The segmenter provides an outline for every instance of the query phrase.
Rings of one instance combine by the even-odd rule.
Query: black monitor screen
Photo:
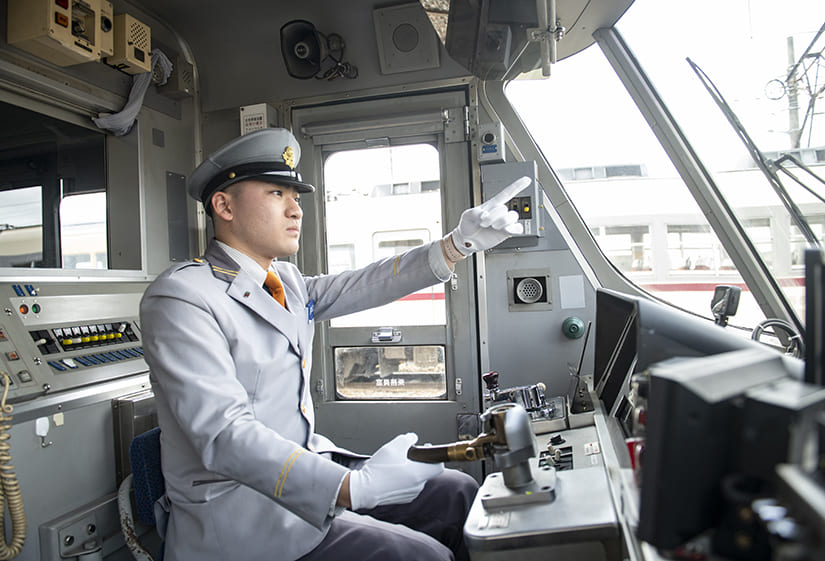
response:
[[[616,412],[619,399],[628,388],[630,375],[635,372],[641,372],[653,364],[673,357],[699,357],[746,348],[762,347],[759,344],[728,328],[719,327],[709,320],[705,320],[664,304],[604,289],[597,289],[596,327],[596,344],[594,362],[594,383],[597,394],[604,404],[606,412]]]
[[[605,409],[609,414],[621,392],[627,375],[634,367],[636,358],[637,314],[635,301],[605,290],[599,289],[597,293],[596,330],[594,365],[594,386],[597,394],[604,404]]]
[[[806,289],[805,364],[805,382],[814,385],[822,385],[825,380],[823,376],[825,369],[825,264],[823,251],[819,249],[809,249],[805,251],[806,274]]]

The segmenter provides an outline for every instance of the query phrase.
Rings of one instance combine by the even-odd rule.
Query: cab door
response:
[[[323,104],[291,110],[292,128],[302,145],[302,170],[319,191],[304,198],[304,233],[298,264],[305,274],[326,274],[359,267],[438,239],[455,226],[462,211],[470,205],[472,172],[465,124],[468,90],[462,90],[344,103]],[[476,311],[471,259],[458,264],[453,280],[418,292],[383,307],[317,324],[312,379],[318,431],[342,446],[369,453],[400,432],[415,431],[422,442],[445,443],[470,435],[479,405]]]

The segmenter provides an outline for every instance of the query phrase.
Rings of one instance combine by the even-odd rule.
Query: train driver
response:
[[[468,560],[463,540],[463,524],[478,485],[463,472],[408,460],[405,453],[418,437],[412,433],[398,435],[369,458],[336,447],[330,440],[314,432],[314,411],[309,388],[314,323],[387,303],[450,277],[454,264],[471,253],[493,247],[522,228],[504,203],[527,185],[524,178],[484,204],[464,212],[457,228],[443,239],[357,270],[307,278],[291,263],[277,260],[297,253],[302,217],[299,197],[316,190],[295,171],[301,148],[289,130],[268,128],[238,138],[221,147],[193,171],[188,187],[189,194],[202,202],[214,221],[215,236],[202,258],[171,266],[148,287],[140,307],[145,352],[157,405],[166,493],[158,504],[169,516],[159,529],[165,536],[166,561],[309,560]]]

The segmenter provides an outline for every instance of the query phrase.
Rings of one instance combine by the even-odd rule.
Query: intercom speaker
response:
[[[550,271],[545,269],[525,269],[507,271],[508,310],[512,312],[546,311],[552,309],[552,303],[550,277]]]
[[[527,278],[517,279],[515,286],[515,298],[517,303],[532,304],[541,300],[545,292],[545,290],[540,279],[529,277]]]

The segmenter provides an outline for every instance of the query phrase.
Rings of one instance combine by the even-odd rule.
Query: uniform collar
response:
[[[216,245],[225,251],[228,257],[232,260],[258,285],[263,285],[266,278],[267,271],[262,268],[255,260],[233,247],[219,240],[215,239]],[[275,271],[271,265],[269,269]]]
[[[215,277],[228,283],[227,294],[242,305],[247,307],[285,335],[297,354],[301,356],[301,350],[298,318],[290,310],[279,304],[262,288],[266,272],[253,260],[223,243],[212,238],[208,246],[203,260],[208,262]],[[288,302],[297,302],[295,294],[288,285],[284,287]],[[244,258],[250,261],[253,266],[243,267]],[[261,278],[253,279],[253,272]],[[232,252],[240,253],[240,257]]]

